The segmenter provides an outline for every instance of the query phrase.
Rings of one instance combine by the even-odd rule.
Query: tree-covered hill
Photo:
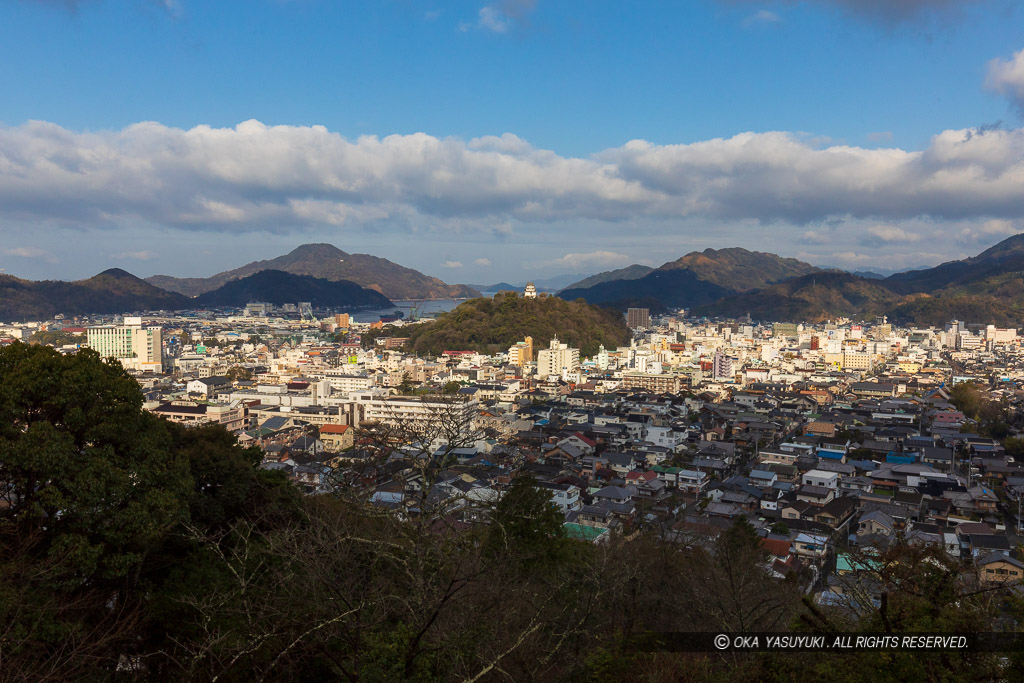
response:
[[[739,317],[748,314],[756,320],[773,320],[819,322],[840,316],[855,317],[872,317],[887,312],[901,298],[876,281],[841,272],[823,272],[790,279],[754,292],[734,295],[694,309],[696,315]]]
[[[308,301],[315,307],[347,307],[351,308],[372,307],[381,308],[391,306],[391,301],[377,291],[368,289],[348,280],[333,281],[274,270],[264,270],[249,276],[228,282],[217,289],[200,295],[196,300],[200,306],[242,306],[253,301],[264,301],[279,305],[301,301]]]
[[[351,281],[363,287],[377,291],[392,300],[411,299],[442,299],[478,296],[479,292],[465,285],[449,285],[438,279],[380,257],[366,254],[350,254],[330,244],[304,244],[287,254],[268,260],[253,262],[232,270],[222,272],[207,278],[179,278],[163,275],[154,275],[146,281],[168,290],[194,296],[214,290],[233,280],[246,277],[265,270],[277,270],[299,275],[334,281]]]
[[[813,265],[790,258],[738,248],[719,249],[707,249],[702,252],[693,252],[643,274],[640,266],[632,266],[628,269],[599,274],[560,292],[559,296],[570,300],[579,297],[596,304],[608,305],[623,310],[628,307],[638,305],[656,309],[703,306],[738,293],[765,287],[788,279],[822,271]]]
[[[0,320],[37,320],[49,318],[59,313],[68,315],[118,313],[166,309],[177,310],[189,307],[192,300],[177,293],[165,291],[125,271],[116,268],[107,270],[88,279],[71,282],[63,281],[30,281],[7,275],[0,275]]]
[[[545,347],[553,337],[580,349],[583,355],[593,355],[601,344],[611,349],[628,342],[630,333],[621,314],[582,302],[568,301],[555,297],[524,298],[513,292],[503,292],[492,298],[480,298],[467,301],[433,321],[408,328],[410,340],[407,347],[418,353],[436,355],[447,349],[470,350],[492,353],[505,350],[526,336],[533,337],[535,349]]]

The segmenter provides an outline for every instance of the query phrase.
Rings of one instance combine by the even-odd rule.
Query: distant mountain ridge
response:
[[[58,314],[70,315],[107,314],[155,310],[181,310],[193,305],[192,300],[180,294],[163,290],[121,269],[111,268],[87,279],[72,282],[60,281],[29,281],[9,275],[0,275],[0,320],[42,320],[51,318]]]
[[[607,271],[593,275],[571,284],[564,288],[566,290],[571,289],[575,290],[589,288],[605,282],[620,280],[633,280],[641,278],[655,269],[653,267],[637,264],[633,264],[623,268],[611,271]]]
[[[231,281],[243,278],[265,270],[274,270],[332,281],[349,281],[382,294],[390,300],[467,298],[479,296],[479,291],[465,285],[449,285],[438,279],[379,257],[366,254],[350,254],[330,244],[320,243],[301,245],[287,254],[268,260],[252,262],[243,266],[205,278],[180,278],[164,275],[151,276],[145,280],[158,287],[190,296],[195,296],[212,291]]]
[[[710,248],[700,252],[692,252],[641,275],[644,266],[631,266],[626,269],[600,274],[582,282],[595,282],[592,286],[568,288],[559,293],[560,297],[571,300],[581,298],[593,304],[609,305],[620,309],[634,304],[659,309],[701,306],[744,291],[749,291],[791,278],[823,271],[815,266],[795,259],[737,248],[715,250]],[[615,277],[619,272],[630,277]]]
[[[388,298],[376,291],[364,288],[351,281],[333,281],[274,270],[263,270],[246,277],[229,281],[217,289],[203,294],[192,301],[199,306],[221,306],[242,307],[251,302],[266,302],[278,305],[302,301],[309,302],[316,308],[385,308],[394,305]]]
[[[1024,328],[1024,233],[1010,237],[975,256],[929,268],[900,272],[884,277],[872,272],[856,273],[824,269],[793,259],[738,248],[692,252],[637,279],[604,279],[592,287],[562,290],[558,296],[570,299],[581,297],[588,301],[622,309],[629,305],[645,305],[655,310],[685,307],[698,315],[736,317],[750,314],[753,319],[818,322],[839,317],[866,318],[885,314],[897,322],[925,325],[940,325],[951,319]]]

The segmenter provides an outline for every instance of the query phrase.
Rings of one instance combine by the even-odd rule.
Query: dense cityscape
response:
[[[0,683],[91,681],[410,681],[619,683],[1017,681],[1024,675],[1024,7],[1018,0],[694,0],[645,4],[594,0],[218,0],[7,0],[0,12]]]
[[[361,323],[355,314],[316,310],[308,301],[281,305],[253,301],[243,308],[81,317],[15,323],[0,327],[0,343],[12,350],[26,343],[68,358],[89,354],[133,376],[144,411],[191,430],[221,430],[262,471],[273,473],[311,501],[331,500],[448,538],[493,539],[493,527],[515,504],[521,525],[547,509],[546,526],[526,533],[618,556],[646,543],[667,544],[674,552],[716,558],[741,528],[748,537],[748,561],[761,591],[778,591],[780,603],[764,614],[743,618],[712,608],[714,631],[786,631],[801,610],[864,628],[907,586],[907,553],[939,566],[958,589],[944,608],[957,612],[965,594],[987,596],[983,630],[1006,629],[1024,570],[1019,551],[1024,525],[1024,409],[1024,351],[1017,329],[954,320],[941,327],[899,327],[883,317],[861,323],[839,318],[822,324],[693,318],[684,309],[662,315],[631,306],[617,323],[628,328],[628,342],[587,355],[567,342],[524,335],[496,353],[454,347],[430,356],[409,351],[410,330],[434,327],[487,299],[475,299],[426,321],[398,310]],[[560,299],[528,283],[522,290],[492,293],[496,308],[533,305],[558,311]],[[978,627],[917,620],[896,630],[974,633]],[[175,668],[149,668],[145,656],[122,655],[121,667],[148,675]],[[25,500],[8,465],[8,506],[19,509]],[[686,620],[672,624],[670,632],[705,632],[706,626]],[[538,493],[531,511],[523,507],[517,485]],[[534,674],[566,676],[575,668],[542,667]],[[735,587],[724,591],[731,600],[751,600]],[[505,326],[497,313],[486,324]]]

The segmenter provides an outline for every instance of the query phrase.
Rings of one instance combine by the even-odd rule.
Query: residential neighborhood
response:
[[[943,329],[900,329],[883,318],[864,324],[841,320],[822,325],[706,320],[630,309],[631,344],[586,357],[556,338],[543,347],[530,337],[495,355],[454,348],[432,358],[404,351],[400,318],[357,323],[346,314],[317,316],[252,304],[243,311],[207,311],[103,320],[60,320],[3,326],[0,332],[7,339],[28,339],[35,329],[85,331],[86,343],[115,336],[120,325],[145,330],[161,351],[145,364],[128,363],[144,391],[147,409],[177,423],[223,425],[244,445],[261,450],[264,468],[282,471],[309,494],[356,495],[405,519],[426,514],[464,526],[487,521],[487,510],[519,476],[530,476],[558,510],[570,535],[593,543],[650,530],[669,542],[708,544],[741,517],[754,526],[771,558],[769,570],[778,577],[795,576],[818,601],[841,605],[860,566],[897,544],[935,544],[988,584],[1024,579],[1020,547],[1023,519],[1024,356],[1017,330],[951,323]]]

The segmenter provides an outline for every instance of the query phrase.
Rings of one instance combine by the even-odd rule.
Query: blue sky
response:
[[[0,267],[27,278],[80,278],[116,265],[138,274],[205,275],[289,250],[304,241],[328,241],[348,251],[374,253],[454,282],[518,280],[565,272],[592,272],[639,262],[657,265],[696,248],[742,246],[854,269],[915,267],[972,254],[1024,228],[1024,10],[1011,0],[697,0],[642,3],[560,0],[330,2],[326,0],[7,0],[0,13]]]

